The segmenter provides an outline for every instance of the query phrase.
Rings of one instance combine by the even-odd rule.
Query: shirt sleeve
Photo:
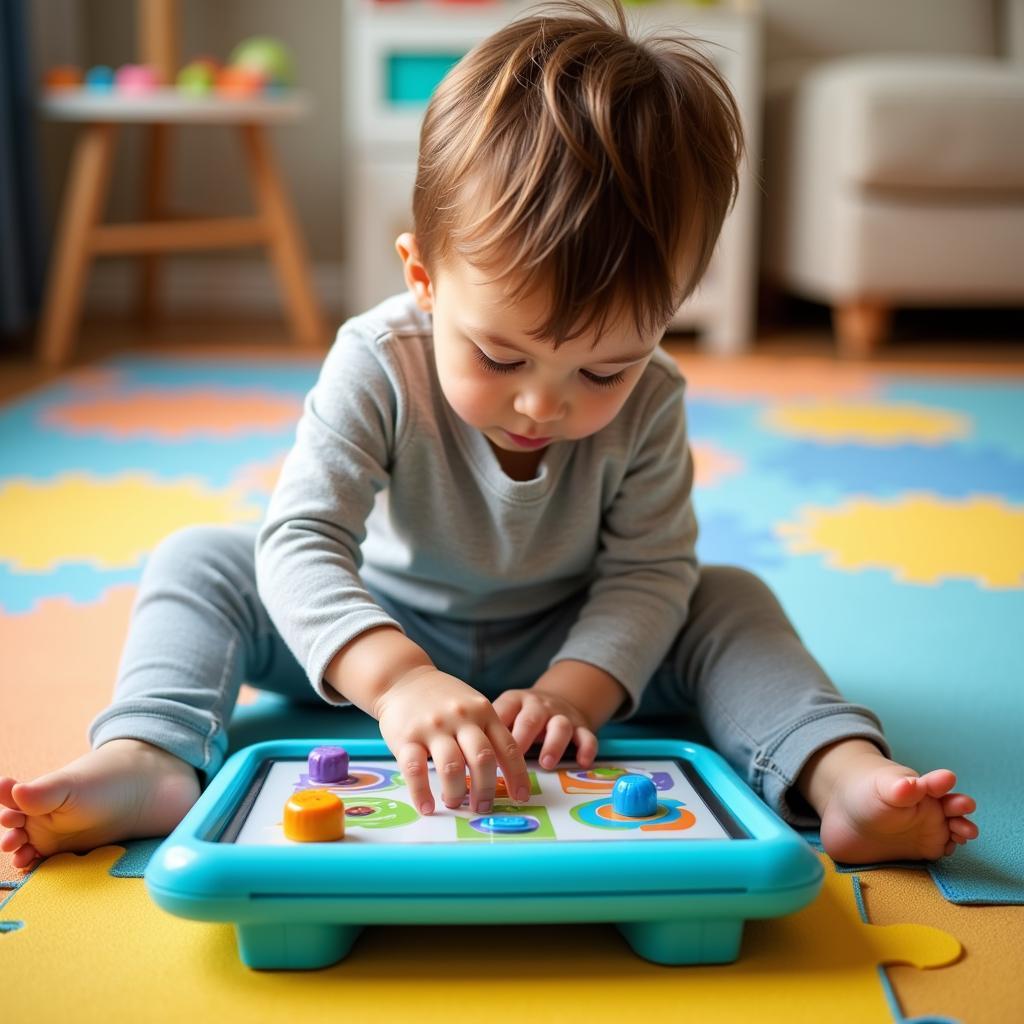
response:
[[[306,397],[293,448],[286,457],[256,541],[257,590],[282,638],[299,661],[317,692],[331,704],[347,703],[322,677],[334,654],[359,634],[382,624],[402,628],[372,598],[360,579],[361,546],[366,534],[365,523],[377,495],[388,483],[391,465],[402,438],[406,405],[398,366],[385,359],[373,340],[343,326],[325,361],[317,383]]]
[[[572,659],[592,664],[615,676],[629,696],[615,719],[625,719],[635,712],[644,689],[682,628],[699,575],[696,553],[697,524],[692,503],[693,463],[687,439],[682,380],[673,380],[670,387],[661,387],[645,413],[646,426],[639,438],[634,455],[612,503],[603,516],[595,573],[586,602],[562,647],[551,662]]]

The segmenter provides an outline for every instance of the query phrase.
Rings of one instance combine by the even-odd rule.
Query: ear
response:
[[[395,248],[402,262],[405,282],[420,308],[426,312],[432,312],[434,299],[432,283],[429,275],[420,258],[419,248],[415,235],[405,231],[395,240]]]

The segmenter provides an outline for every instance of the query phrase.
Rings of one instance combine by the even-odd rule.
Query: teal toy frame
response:
[[[601,758],[673,758],[688,767],[712,802],[725,808],[733,838],[651,843],[640,840],[508,843],[356,844],[339,843],[250,846],[218,841],[251,791],[257,772],[268,759],[301,759],[315,746],[342,743],[354,758],[391,758],[383,740],[283,740],[256,744],[234,753],[180,824],[155,853],[144,875],[153,901],[170,913],[196,920],[231,922],[236,926],[241,960],[253,969],[311,969],[342,960],[365,925],[610,922],[616,924],[637,955],[660,964],[726,963],[738,958],[744,920],[778,916],[797,911],[817,897],[825,874],[809,845],[763,803],[716,752],[698,744],[670,739],[610,739],[601,743]]]

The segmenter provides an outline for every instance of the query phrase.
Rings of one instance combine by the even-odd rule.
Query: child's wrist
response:
[[[411,673],[435,668],[429,655],[394,626],[379,626],[362,633],[351,641],[333,657],[324,674],[324,679],[346,699],[374,718],[379,719],[378,709],[381,701],[399,680],[407,679]]]
[[[534,684],[534,689],[560,696],[577,708],[586,719],[591,730],[595,731],[616,713],[628,696],[623,685],[609,673],[589,663],[568,659],[554,663]]]

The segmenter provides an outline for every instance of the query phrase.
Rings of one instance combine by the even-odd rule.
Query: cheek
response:
[[[621,394],[610,389],[610,393],[606,394],[590,392],[583,398],[577,401],[573,415],[574,433],[581,437],[594,433],[606,426],[615,418],[629,393]]]
[[[456,372],[448,373],[441,381],[444,395],[450,406],[463,421],[474,427],[487,427],[493,425],[495,413],[504,405],[504,384],[499,381],[493,381],[473,372]]]

